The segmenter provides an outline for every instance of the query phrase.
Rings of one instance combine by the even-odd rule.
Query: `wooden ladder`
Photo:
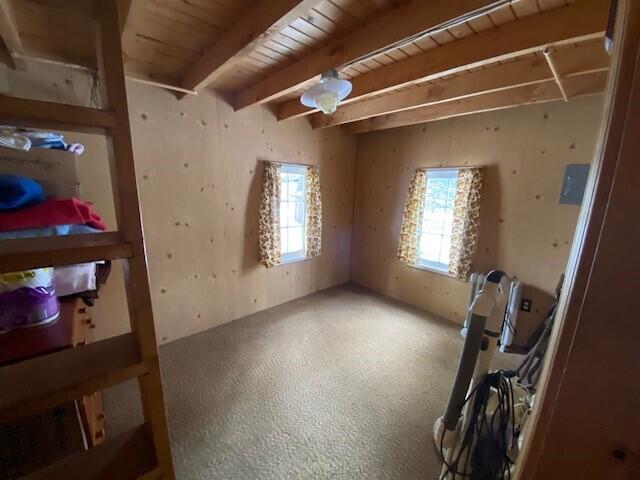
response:
[[[109,154],[113,194],[119,231],[91,234],[1,241],[0,246],[0,273],[101,260],[123,259],[131,333],[84,345],[0,368],[0,424],[52,408],[134,378],[138,378],[145,422],[142,426],[79,454],[74,455],[25,477],[29,479],[87,479],[174,478],[161,380],[146,261],[127,105],[117,0],[97,0],[96,7],[98,69],[102,77],[103,109],[98,109],[0,96],[0,123],[59,130],[99,133],[106,135]]]

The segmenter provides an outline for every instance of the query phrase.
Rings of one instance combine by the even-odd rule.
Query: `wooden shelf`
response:
[[[77,480],[131,480],[141,478],[162,478],[152,474],[158,471],[149,424],[145,424],[86,451],[70,456],[62,460],[21,478],[20,480],[49,480],[54,479]]]
[[[0,424],[49,409],[61,404],[104,389],[111,386],[148,373],[148,368],[142,361],[136,336],[131,333],[64,350],[0,368]]]
[[[0,241],[0,273],[43,267],[119,258],[126,260],[127,272],[124,279],[130,310],[130,325],[135,333],[60,351],[0,368],[0,423],[6,423],[107,388],[139,376],[140,397],[145,420],[150,427],[69,458],[25,478],[33,479],[122,479],[137,478],[174,480],[174,474],[157,353],[157,347],[146,259],[127,102],[120,28],[126,23],[127,7],[117,0],[92,2],[95,12],[97,66],[101,76],[101,102],[107,110],[101,110],[5,96],[0,96],[0,124],[105,134],[109,143],[109,164],[120,233],[107,233]]]
[[[0,123],[24,127],[32,127],[56,130],[63,130],[90,133],[102,133],[106,130],[112,128],[116,125],[114,112],[91,108],[15,97],[0,95]]]
[[[108,260],[122,258],[129,258],[133,255],[131,245],[123,240],[119,232],[106,232],[100,233],[32,238],[26,239],[4,240],[0,241],[0,272],[10,272],[42,267],[64,265],[88,262],[98,260]]]

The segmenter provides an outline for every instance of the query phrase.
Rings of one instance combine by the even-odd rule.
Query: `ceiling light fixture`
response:
[[[325,114],[331,114],[335,112],[339,103],[351,93],[352,85],[349,81],[339,79],[337,71],[333,69],[325,72],[321,75],[320,83],[307,90],[301,97],[301,103],[307,107],[320,109]]]

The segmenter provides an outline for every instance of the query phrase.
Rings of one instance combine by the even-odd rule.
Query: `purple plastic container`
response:
[[[1,290],[0,295],[0,333],[5,333],[17,328],[27,328],[47,324],[56,320],[59,315],[59,306],[53,281],[52,269],[40,269],[0,275]]]

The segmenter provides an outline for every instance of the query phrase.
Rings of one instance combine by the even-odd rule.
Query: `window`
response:
[[[426,169],[426,193],[422,221],[418,223],[418,240],[419,238],[417,265],[442,272],[448,272],[451,246],[452,230],[454,214],[453,209],[455,201],[458,175],[458,169]]]
[[[306,244],[307,231],[307,187],[306,183],[307,173],[307,167],[301,165],[283,164],[280,171],[281,200],[280,205],[280,240],[282,260],[284,263],[307,258]]]
[[[321,255],[322,237],[322,206],[319,169],[313,165],[299,165],[265,161],[262,191],[259,209],[259,234],[258,238],[259,260],[265,267],[270,268],[280,264],[312,258]]]
[[[420,167],[414,171],[410,181],[401,224],[397,254],[399,260],[409,266],[415,266],[447,274],[459,280],[466,280],[471,270],[471,262],[477,245],[483,174],[482,167],[472,167],[428,169]]]

